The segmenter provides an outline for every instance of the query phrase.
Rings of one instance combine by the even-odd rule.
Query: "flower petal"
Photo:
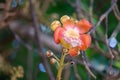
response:
[[[56,43],[56,44],[60,43],[61,33],[63,30],[63,28],[59,27],[57,27],[54,33],[54,40]]]
[[[74,47],[70,48],[68,52],[70,55],[71,56],[77,56],[79,53],[79,47]]]
[[[92,24],[88,21],[85,19],[80,20],[77,24],[76,22],[76,26],[78,26],[80,30],[80,33],[85,33],[89,31],[92,26]]]
[[[70,20],[66,20],[63,24],[63,27],[73,27],[75,24],[73,20],[69,19]]]
[[[91,43],[91,39],[90,35],[86,34],[82,34],[84,35],[80,35],[80,38],[82,42],[81,45],[79,45],[80,50],[85,50],[89,47]]]

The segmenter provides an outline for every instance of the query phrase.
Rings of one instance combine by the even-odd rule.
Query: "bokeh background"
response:
[[[53,33],[50,28],[50,24],[55,20],[60,20],[60,16],[67,15],[74,18],[79,20],[83,18],[84,18],[90,21],[93,25],[93,27],[97,27],[91,34],[92,38],[92,42],[90,48],[86,51],[87,61],[88,65],[92,72],[96,75],[97,79],[96,80],[120,80],[120,0],[32,0],[33,5],[30,7],[30,0],[0,0],[0,80],[50,80],[43,64],[41,55],[40,54],[42,51],[42,54],[46,54],[46,51],[51,50],[56,56],[60,57],[62,50],[61,45],[58,45],[54,43],[53,37]],[[83,64],[83,62],[81,58],[81,55],[74,57],[67,56],[65,60],[67,62],[73,61],[75,63],[65,67],[63,72],[62,79],[65,80],[94,80],[90,75]],[[37,39],[35,34],[33,17],[30,12],[34,12],[36,15],[39,32],[40,40],[40,44],[39,43]],[[50,58],[46,58],[49,65],[48,67],[49,67],[55,77],[56,77],[57,73],[57,69],[56,64],[50,64]],[[31,7],[35,8],[31,10]],[[112,55],[114,58],[111,57],[111,53]],[[40,48],[38,46],[40,45]],[[100,25],[95,25],[98,24]]]

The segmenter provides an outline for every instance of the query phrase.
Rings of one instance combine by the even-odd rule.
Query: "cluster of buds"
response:
[[[54,53],[49,50],[47,51],[46,52],[46,56],[50,58],[50,62],[51,64],[55,64],[57,61],[55,58],[55,57]]]
[[[53,55],[53,51],[52,53],[49,49],[46,53],[47,58],[48,57],[52,57]]]
[[[50,61],[51,64],[55,64],[57,62],[55,58],[51,58]]]

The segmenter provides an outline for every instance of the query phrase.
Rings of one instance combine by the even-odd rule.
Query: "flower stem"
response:
[[[53,54],[53,57],[59,62],[60,61],[58,57],[57,56]]]
[[[55,80],[61,80],[62,71],[64,67],[64,62],[65,56],[68,54],[63,52],[62,57],[61,55],[60,63],[58,67],[57,79]]]

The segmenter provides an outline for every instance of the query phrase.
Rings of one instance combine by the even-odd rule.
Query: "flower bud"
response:
[[[51,64],[55,64],[57,62],[55,58],[51,58],[50,61]]]
[[[56,28],[61,26],[61,23],[58,21],[56,20],[51,23],[51,27],[50,27],[52,31],[55,31]]]
[[[66,15],[65,15],[63,16],[62,16],[60,20],[62,23],[62,24],[68,20],[70,20],[70,17]]]
[[[53,52],[52,52],[48,50],[46,53],[46,56],[49,57],[53,56]]]

